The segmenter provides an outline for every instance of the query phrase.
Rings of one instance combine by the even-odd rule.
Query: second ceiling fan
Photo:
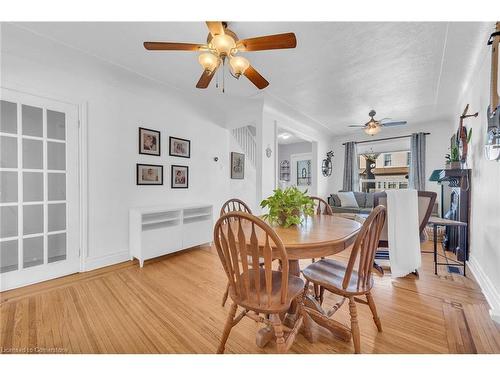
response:
[[[372,110],[369,112],[370,120],[362,125],[349,125],[349,127],[358,128],[363,128],[365,132],[370,135],[374,135],[380,132],[381,128],[384,127],[401,126],[407,124],[407,121],[394,121],[389,118],[384,118],[380,120],[375,120],[374,117],[376,114],[376,110]]]
[[[207,88],[220,65],[224,67],[227,60],[229,61],[231,75],[237,79],[242,75],[249,79],[258,89],[262,89],[268,86],[269,82],[257,72],[246,58],[237,54],[241,51],[255,51],[294,48],[296,47],[296,38],[294,33],[287,33],[244,39],[238,39],[237,35],[231,30],[227,28],[227,23],[214,21],[206,21],[209,31],[206,44],[179,43],[171,42],[144,42],[144,46],[147,50],[158,51],[197,51],[202,52],[197,59],[204,69],[196,87],[202,89]]]

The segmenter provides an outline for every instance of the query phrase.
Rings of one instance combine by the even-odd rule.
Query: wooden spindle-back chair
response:
[[[224,203],[221,208],[220,213],[220,217],[227,213],[234,211],[246,212],[247,213],[252,214],[250,207],[246,203],[239,199],[235,198],[231,198]],[[228,297],[229,289],[229,283],[228,283],[224,294],[222,300],[222,306],[224,307]]]
[[[315,209],[315,214],[318,215],[324,214],[325,215],[334,215],[331,206],[323,199],[319,197],[310,196],[314,203]],[[322,303],[322,296],[324,292],[319,285],[313,284],[313,287],[315,299]],[[312,258],[312,262],[315,263],[315,258]],[[320,259],[324,259],[323,257]]]
[[[222,215],[215,224],[214,233],[214,243],[229,282],[229,293],[232,303],[219,348],[217,353],[223,353],[227,339],[232,328],[245,316],[267,325],[274,330],[278,352],[286,352],[293,343],[295,337],[303,322],[302,293],[304,286],[303,280],[298,277],[289,274],[288,256],[282,241],[271,227],[259,218],[247,213],[236,211]],[[291,302],[296,299],[300,316],[292,329],[288,328],[282,325],[280,316],[290,308]],[[282,265],[280,272],[271,268],[275,258],[280,260]],[[242,307],[243,311],[235,318],[238,306]],[[263,267],[259,264],[262,257],[264,261]]]
[[[371,292],[373,285],[372,266],[377,248],[381,231],[385,221],[386,211],[382,205],[375,207],[364,223],[353,245],[349,260],[347,264],[331,259],[324,259],[310,265],[303,270],[303,274],[306,279],[306,290],[310,281],[333,293],[343,297],[342,301],[336,304],[328,314],[330,316],[337,311],[345,300],[349,298],[349,307],[351,318],[351,329],[356,354],[360,352],[360,335],[357,317],[356,302],[368,304],[372,312],[374,321],[380,333],[382,328]],[[361,295],[366,295],[366,301],[357,297]]]
[[[315,212],[317,215],[322,214],[329,215],[333,215],[333,212],[331,206],[323,199],[319,197],[311,196],[310,197],[314,202],[315,208]]]
[[[221,208],[220,212],[220,216],[221,216],[229,212],[236,211],[244,212],[252,214],[252,212],[250,208],[246,203],[239,199],[235,198],[231,198],[225,202]]]
[[[418,211],[419,233],[420,237],[422,237],[432,212],[437,196],[436,192],[424,191],[417,191],[418,201]],[[378,246],[379,248],[376,253],[375,258],[376,263],[377,259],[387,260],[389,257],[389,251],[387,250],[388,244],[388,231],[387,222],[385,222],[381,232]],[[374,194],[374,206],[381,205],[387,208],[387,196],[386,192],[378,192]],[[379,265],[374,262],[374,267],[383,275],[385,270]],[[418,275],[418,270],[415,270],[414,274]]]

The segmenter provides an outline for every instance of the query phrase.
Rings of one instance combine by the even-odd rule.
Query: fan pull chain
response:
[[[225,58],[223,61],[222,78],[223,81],[222,86],[222,93],[225,93]]]
[[[216,70],[215,75],[216,73],[216,88],[220,87],[219,86],[218,82],[219,80],[219,70]]]

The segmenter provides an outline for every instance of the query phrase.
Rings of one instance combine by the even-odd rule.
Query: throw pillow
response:
[[[334,206],[339,207],[341,206],[341,202],[337,194],[331,194],[331,201],[332,201]]]
[[[337,194],[341,202],[341,207],[359,207],[353,192],[340,192]]]

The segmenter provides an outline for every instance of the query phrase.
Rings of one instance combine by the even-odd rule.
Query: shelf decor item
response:
[[[231,152],[231,179],[244,179],[245,155],[244,154],[235,152]]]
[[[136,167],[136,181],[137,185],[163,185],[163,165],[137,164]]]
[[[171,167],[171,188],[177,189],[182,188],[188,188],[189,174],[189,166],[173,165]]]
[[[280,164],[280,181],[290,181],[290,164],[288,160],[282,160]]]
[[[314,201],[307,195],[307,191],[303,192],[293,185],[283,190],[278,188],[279,189],[274,190],[274,194],[261,202],[260,206],[269,210],[267,214],[262,217],[272,225],[278,225],[284,227],[288,227],[301,224],[305,216],[310,216],[314,215]]]
[[[170,136],[169,139],[169,155],[172,156],[187,158],[190,158],[190,140],[179,138],[174,137]]]
[[[156,156],[160,156],[161,140],[161,136],[160,131],[139,127],[139,154],[152,155]]]
[[[459,149],[457,145],[453,144],[450,149],[450,154],[446,154],[445,159],[446,157],[446,169],[460,169],[461,167],[460,157],[459,153]]]

